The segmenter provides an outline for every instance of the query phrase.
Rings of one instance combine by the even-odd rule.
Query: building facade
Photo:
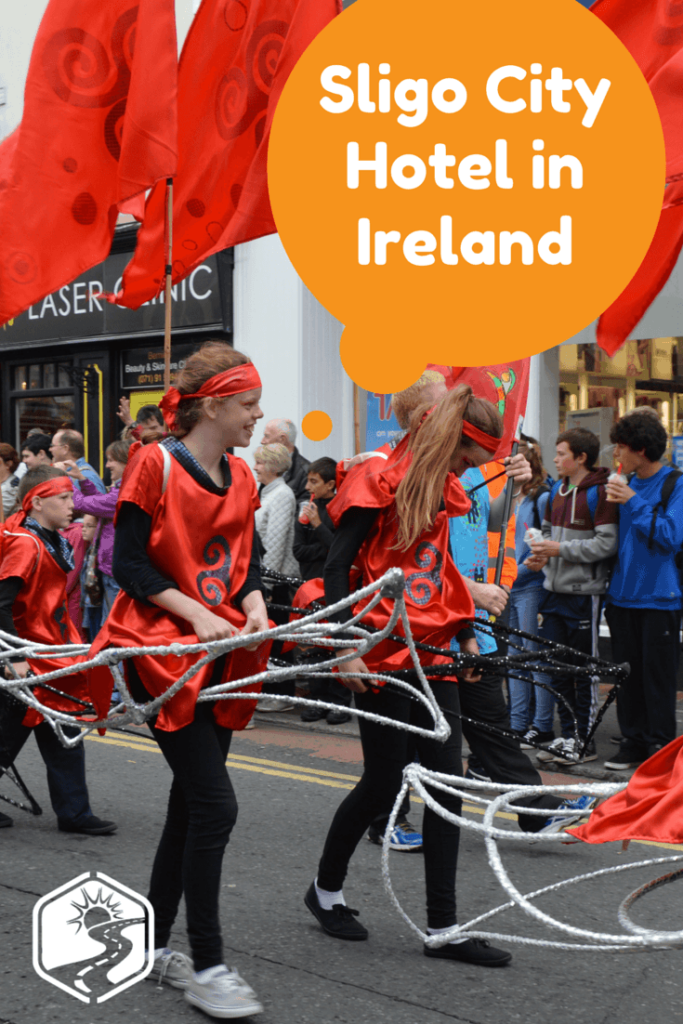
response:
[[[102,469],[106,444],[117,436],[121,425],[115,414],[122,394],[129,397],[132,409],[161,398],[164,302],[156,299],[135,312],[108,304],[100,293],[114,290],[134,247],[136,226],[121,223],[108,259],[0,329],[1,438],[18,447],[32,425],[50,431],[68,422],[84,433],[89,461]],[[309,459],[327,455],[337,458],[353,453],[356,433],[365,448],[367,410],[376,408],[378,400],[363,393],[354,405],[354,388],[339,360],[339,342],[343,328],[307,290],[289,261],[276,234],[212,256],[173,291],[173,363],[176,373],[189,353],[210,336],[225,339],[250,355],[262,374],[264,418],[287,417],[298,425],[309,410],[322,409],[331,415],[334,430],[326,441],[313,442],[300,435],[298,445]],[[525,430],[542,441],[545,463],[551,466],[557,432],[566,425],[582,422],[599,432],[605,444],[613,418],[643,403],[656,408],[672,439],[683,434],[683,260],[635,330],[625,348],[610,361],[595,346],[595,324],[560,346],[533,357]],[[31,48],[47,0],[29,0],[4,12],[0,33],[0,138],[5,137],[21,120],[23,89]],[[175,0],[180,46],[197,8],[196,0]],[[257,430],[250,450],[242,453],[248,460],[262,433]]]

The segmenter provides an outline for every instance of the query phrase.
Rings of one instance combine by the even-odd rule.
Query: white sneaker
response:
[[[155,960],[151,971],[147,978],[156,982],[160,986],[164,983],[178,989],[185,989],[193,976],[194,968],[192,960],[187,956],[179,952],[168,950]]]
[[[294,709],[295,705],[290,701],[283,698],[269,697],[263,697],[258,702],[256,710],[260,712],[284,712]]]
[[[557,757],[564,754],[567,748],[567,744],[571,744],[573,750],[573,745],[572,741],[560,736],[549,744],[545,749],[537,752],[537,759],[542,762],[551,761]]]
[[[209,1016],[224,1019],[232,1019],[251,1016],[262,1012],[263,1008],[252,989],[235,970],[229,970],[224,964],[211,969],[203,983],[199,981],[194,973],[185,990],[185,1000]]]

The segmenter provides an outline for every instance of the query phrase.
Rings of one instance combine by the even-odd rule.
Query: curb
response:
[[[354,716],[351,721],[337,725],[329,725],[324,719],[313,723],[302,722],[299,716],[300,712],[260,712],[256,711],[252,719],[258,725],[271,724],[278,728],[282,728],[321,735],[338,735],[359,739],[360,735],[357,720]]]

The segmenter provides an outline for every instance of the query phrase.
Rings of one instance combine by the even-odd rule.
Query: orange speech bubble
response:
[[[638,268],[656,229],[664,188],[665,162],[661,125],[650,90],[627,50],[603,23],[574,0],[491,0],[469,4],[437,0],[422,8],[407,0],[360,0],[326,27],[304,54],[288,80],[274,117],[269,154],[269,192],[277,226],[289,257],[309,289],[346,327],[341,340],[341,358],[351,378],[369,391],[389,394],[412,384],[427,364],[476,365],[521,358],[563,342],[597,317],[618,296]]]

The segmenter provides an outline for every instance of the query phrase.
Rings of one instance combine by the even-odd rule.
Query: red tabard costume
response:
[[[51,645],[82,644],[82,639],[68,613],[66,588],[67,576],[40,539],[18,524],[26,515],[19,512],[8,520],[2,535],[2,561],[0,565],[0,580],[16,577],[21,578],[24,584],[18,593],[12,608],[13,619],[19,636],[24,639]],[[87,681],[83,674],[77,673],[53,681],[51,685],[82,700],[89,700]],[[33,672],[39,675],[65,668],[85,659],[52,657],[27,660]],[[79,710],[78,705],[37,686],[33,692],[37,699],[48,707],[73,714]],[[29,727],[37,726],[44,718],[35,709],[28,708],[22,724]]]
[[[438,513],[431,529],[424,531],[406,552],[396,549],[398,525],[395,502],[396,491],[412,461],[406,437],[391,453],[388,459],[372,458],[348,472],[338,493],[326,508],[336,528],[346,511],[354,507],[379,509],[379,513],[354,561],[361,571],[363,586],[378,579],[391,567],[401,567],[406,577],[405,597],[413,638],[438,647],[448,647],[452,637],[474,619],[474,605],[470,593],[449,552],[448,518],[467,514],[471,505],[457,477],[450,472],[447,476],[443,494],[445,509]],[[362,657],[370,671],[392,670],[411,667],[411,660],[408,648],[386,639]],[[362,621],[378,629],[385,625],[393,609],[393,601],[384,598]],[[422,664],[448,664],[448,657],[420,653]],[[354,614],[370,602],[368,598],[354,606]],[[394,630],[398,634],[404,634],[400,621]]]
[[[247,617],[230,600],[244,586],[251,557],[255,510],[260,506],[253,477],[245,461],[228,456],[232,482],[226,495],[216,495],[201,487],[172,455],[167,485],[163,490],[163,460],[159,445],[153,444],[140,449],[122,482],[119,503],[134,502],[153,518],[147,553],[159,573],[176,582],[181,592],[204,604],[210,611],[242,629]],[[107,646],[126,647],[167,645],[178,642],[197,644],[199,638],[190,632],[188,622],[154,605],[144,605],[121,590],[91,650],[91,657]],[[203,652],[188,655],[144,656],[135,659],[136,668],[147,691],[154,697],[161,695],[202,656]],[[201,688],[209,683],[214,666],[211,662],[190,679],[173,698],[162,705],[157,727],[172,732],[193,721],[196,699]],[[263,643],[254,653],[242,648],[227,656],[222,682],[265,671],[270,643]],[[255,701],[239,700],[218,701],[213,712],[218,724],[233,729],[245,728],[253,712]],[[91,694],[100,716],[108,710],[113,680],[108,669],[94,669],[91,674]],[[260,684],[248,688],[258,694]]]
[[[608,799],[594,810],[586,824],[567,831],[584,841],[595,844],[622,840],[646,840],[675,844],[683,844],[683,816],[680,811],[683,798],[683,735],[657,752],[636,769],[625,790]]]

